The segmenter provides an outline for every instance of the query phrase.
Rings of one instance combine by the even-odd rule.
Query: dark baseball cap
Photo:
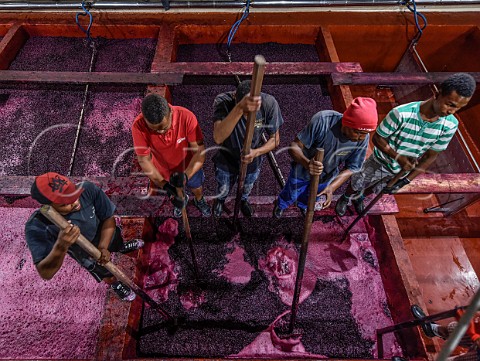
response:
[[[77,187],[71,180],[66,177],[54,172],[49,172],[36,177],[31,189],[31,197],[42,204],[49,204],[53,203],[60,204],[71,204],[78,200],[83,191],[83,187]]]

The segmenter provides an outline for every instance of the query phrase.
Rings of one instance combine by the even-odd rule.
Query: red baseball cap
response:
[[[81,187],[77,187],[71,180],[66,177],[54,172],[49,172],[36,177],[31,189],[31,196],[41,204],[49,204],[53,203],[60,204],[71,204],[78,200],[84,189]]]

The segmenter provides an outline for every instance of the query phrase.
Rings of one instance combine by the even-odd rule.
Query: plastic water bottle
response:
[[[316,201],[314,210],[317,211],[321,211],[323,209],[323,205],[325,202],[327,198],[326,199],[326,194],[325,196],[324,194],[320,196],[317,201]]]

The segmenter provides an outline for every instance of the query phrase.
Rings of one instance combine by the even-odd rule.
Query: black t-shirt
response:
[[[101,189],[92,183],[88,182],[83,182],[82,186],[84,190],[80,197],[81,210],[64,215],[65,219],[70,221],[79,227],[82,234],[89,240],[96,245],[94,239],[100,224],[104,220],[113,216],[115,210],[115,206]],[[32,215],[27,222],[25,226],[25,233],[27,244],[31,252],[34,264],[36,264],[43,260],[52,250],[57,238],[59,231],[58,227],[50,222],[36,210]],[[76,253],[82,254],[80,246],[75,244],[70,247],[69,251]]]
[[[243,145],[246,132],[246,125],[247,119],[243,115],[236,125],[232,133],[223,143],[213,158],[216,167],[238,175],[240,167],[241,151]],[[261,135],[264,130],[268,135],[268,137],[276,133],[284,121],[278,104],[274,97],[267,94],[261,93],[262,104],[260,109],[257,113],[251,148],[254,149],[259,148],[262,144],[262,139]],[[215,99],[214,104],[214,114],[213,118],[214,122],[224,119],[236,105],[235,96],[235,92],[220,93]],[[247,169],[247,173],[252,173],[256,171],[260,165],[263,157],[257,157],[249,165]]]

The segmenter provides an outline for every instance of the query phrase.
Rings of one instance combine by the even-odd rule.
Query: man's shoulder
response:
[[[448,115],[448,116],[444,118],[445,123],[445,127],[446,126],[451,129],[458,128],[458,123],[459,125],[458,119],[453,115]]]
[[[235,99],[234,92],[223,92],[225,93],[221,93],[216,96],[214,101],[214,105],[217,106],[221,104],[225,104],[228,105],[232,103],[235,103]]]
[[[87,180],[83,181],[79,184],[84,190],[94,190],[99,189],[99,187],[93,183]]]
[[[265,93],[261,93],[262,105],[269,106],[278,106],[278,103],[274,96]]]
[[[171,109],[175,112],[177,112],[181,114],[188,113],[192,113],[193,115],[193,112],[187,108],[186,108],[182,106],[174,105],[170,105]]]
[[[142,132],[146,131],[146,129],[143,115],[141,112],[140,114],[136,116],[132,124],[132,130],[134,131],[138,131]]]
[[[144,118],[142,113],[141,113],[137,115],[134,120],[133,124],[136,125],[141,122],[143,122],[143,118]]]
[[[26,233],[39,231],[42,231],[48,226],[53,224],[44,216],[42,214],[38,208],[37,210],[36,210],[32,213],[28,219],[25,224],[25,231]]]
[[[80,197],[82,199],[88,199],[93,197],[98,196],[98,192],[103,192],[100,187],[89,181],[84,181],[80,183],[79,182],[78,186],[82,187],[83,191]]]
[[[194,113],[190,110],[184,107],[180,106],[174,106],[170,105],[171,108],[173,113],[173,118],[180,122],[188,122],[192,120],[193,118],[197,119]]]
[[[400,105],[394,108],[393,109],[393,110],[398,112],[399,113],[406,113],[410,114],[417,111],[421,102],[419,101],[414,101],[416,102],[411,102],[403,104]]]
[[[335,124],[340,121],[343,115],[340,113],[334,110],[324,110],[317,112],[312,118],[312,123],[321,124],[323,124],[327,126]]]

